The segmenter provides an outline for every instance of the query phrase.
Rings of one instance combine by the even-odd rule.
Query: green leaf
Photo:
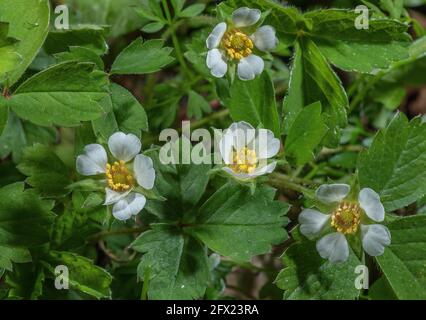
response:
[[[98,71],[94,71],[94,64],[86,63],[67,62],[62,64],[56,65],[37,74],[22,84],[8,101],[8,106],[20,117],[38,125],[47,126],[55,124],[63,126],[77,126],[83,121],[94,120],[102,115],[103,110],[99,104],[100,100],[107,96],[107,76],[102,72]]]
[[[133,242],[132,247],[137,251],[144,253],[140,264],[138,268],[138,275],[140,279],[145,279],[149,276],[149,285],[148,298],[155,300],[159,299],[163,300],[167,299],[180,300],[196,299],[202,297],[206,289],[210,274],[208,265],[206,248],[193,238],[184,236],[172,227],[162,226],[158,225],[152,230],[145,232]]]
[[[211,164],[193,164],[165,165],[160,159],[158,151],[149,151],[145,154],[153,159],[154,166],[156,173],[156,186],[159,194],[168,200],[161,203],[161,214],[158,212],[155,214],[167,220],[181,218],[182,215],[187,214],[191,217],[193,216],[191,209],[200,201],[206,190],[210,177],[209,172],[211,168]],[[173,149],[178,148],[185,150],[181,145],[181,139],[174,144]],[[193,147],[189,143],[189,152],[192,153],[194,148],[202,147],[202,142]],[[203,156],[202,151],[199,156]],[[170,212],[170,208],[173,208],[172,212]],[[179,157],[175,153],[174,156]],[[177,146],[180,142],[180,147]]]
[[[148,131],[148,119],[145,111],[143,107],[135,97],[126,89],[118,85],[113,83],[110,88],[111,94],[104,103],[108,104],[110,109],[103,117],[93,121],[94,131],[100,133],[107,140],[114,132],[121,131],[127,133],[132,133],[139,137],[141,136],[141,131]]]
[[[191,90],[189,93],[187,111],[188,118],[193,118],[193,117],[198,120],[202,118],[204,112],[205,113],[211,113],[212,110],[210,105],[203,96],[200,95],[194,91]]]
[[[16,51],[22,59],[21,63],[8,74],[8,82],[9,86],[13,85],[22,75],[34,59],[42,45],[48,33],[50,14],[50,5],[48,0],[2,0],[0,3],[0,21],[9,23],[9,36],[19,40],[19,43],[16,44]]]
[[[137,14],[143,18],[149,21],[156,21],[160,22],[167,23],[160,1],[145,1],[140,3],[140,8],[139,6],[136,10]]]
[[[67,0],[66,3],[70,8],[71,14],[70,20],[82,24],[109,25],[109,36],[116,38],[136,30],[142,26],[143,20],[136,14],[134,6],[140,5],[141,0],[115,0],[111,1],[99,0],[93,0],[89,1],[85,0]]]
[[[385,276],[382,276],[372,284],[368,291],[368,297],[373,300],[397,300],[397,299]]]
[[[49,235],[48,231],[53,219],[54,215],[51,211],[53,204],[51,201],[45,201],[41,200],[34,190],[24,190],[24,183],[16,183],[4,187],[0,189],[0,203],[3,203],[0,207],[0,246],[19,246],[34,247],[46,243],[49,239]]]
[[[179,17],[188,18],[196,16],[202,13],[207,5],[201,3],[199,4],[194,4],[189,6],[182,11],[180,12]]]
[[[237,185],[227,184],[220,189],[202,205],[193,225],[186,228],[192,234],[204,242],[210,249],[230,258],[241,261],[249,260],[252,256],[266,253],[271,250],[271,246],[283,242],[287,237],[284,227],[288,221],[284,216],[290,207],[286,203],[279,201],[274,201],[275,190],[266,186],[258,186],[253,196],[248,188]]]
[[[48,147],[40,144],[37,144],[24,150],[23,158],[18,166],[19,170],[28,177],[26,182],[37,190],[43,197],[54,197],[63,196],[69,193],[69,191],[66,187],[71,183],[70,174],[68,169],[59,157]]]
[[[25,121],[20,120],[13,112],[9,112],[8,118],[5,129],[0,137],[0,158],[5,158],[12,153],[12,158],[15,163],[19,162],[22,155],[23,150],[27,145],[31,145],[35,143],[51,144],[57,140],[57,132],[55,128],[41,127]]]
[[[0,96],[0,138],[7,124],[8,116],[7,100]]]
[[[15,69],[21,62],[21,58],[17,51],[17,44],[19,41],[13,38],[8,37],[9,27],[9,23],[0,22],[0,83],[7,79],[7,74],[11,71]],[[0,133],[1,131],[1,124],[0,126]]]
[[[173,49],[168,47],[163,47],[163,40],[149,40],[143,43],[142,39],[137,39],[121,52],[113,64],[111,71],[112,74],[145,74],[157,72],[175,60],[170,55]]]
[[[14,299],[27,299],[36,300],[42,295],[43,291],[43,284],[45,280],[45,275],[43,270],[40,265],[36,265],[32,263],[28,263],[24,264],[15,265],[14,272],[7,274],[5,281],[11,289],[9,290],[8,297]]]
[[[145,25],[142,29],[143,32],[150,33],[155,33],[161,30],[165,25],[164,23],[160,22],[153,22]]]
[[[395,20],[387,19],[369,19],[369,25],[367,29],[356,29],[355,24],[360,14],[354,11],[335,9],[311,11],[305,14],[305,18],[312,20],[312,27],[308,32],[310,37],[316,44],[325,57],[335,65],[343,70],[367,73],[372,73],[377,69],[385,69],[389,67],[392,62],[406,58],[409,54],[407,49],[411,39],[407,32],[408,25]]]
[[[101,58],[93,51],[84,47],[75,46],[69,48],[69,51],[55,54],[58,63],[62,63],[70,61],[85,62],[94,63],[99,70],[104,70],[104,64]]]
[[[12,271],[12,263],[24,263],[31,262],[32,258],[30,253],[28,249],[24,248],[23,248],[0,246],[0,268],[6,269],[7,270]]]
[[[318,146],[327,130],[327,128],[321,116],[321,104],[318,102],[310,105],[302,109],[297,116],[290,129],[286,140],[286,144],[285,148],[287,157],[294,159],[297,165],[302,165],[314,159],[314,149]]]
[[[390,286],[398,299],[417,299],[422,300],[426,299],[426,216],[420,215],[401,218],[392,222],[388,225],[392,238],[391,246],[387,247],[383,255],[375,258]]]
[[[99,299],[104,298],[110,298],[111,296],[110,285],[112,281],[111,275],[103,269],[97,266],[90,260],[86,258],[70,252],[51,251],[46,259],[50,266],[50,271],[54,276],[54,268],[59,265],[65,265],[69,271],[69,284],[71,289],[79,291]]]
[[[322,117],[329,130],[328,130],[325,143],[330,146],[334,146],[338,144],[339,129],[345,127],[347,123],[347,118],[346,109],[348,106],[348,98],[340,80],[334,72],[321,53],[315,43],[308,39],[302,38],[296,46],[296,51],[291,72],[290,85],[287,96],[284,101],[284,118],[285,132],[288,132],[302,109],[306,106],[319,101],[322,107]]]
[[[267,72],[263,72],[262,74],[251,81],[243,81],[236,78],[230,89],[230,98],[227,102],[227,105],[230,110],[231,116],[234,121],[245,121],[251,124],[255,127],[260,126],[271,130],[278,138],[280,131],[280,124],[277,106],[276,107],[275,91],[273,83],[271,78]]]
[[[66,30],[54,30],[50,32],[46,40],[44,47],[47,53],[52,55],[58,53],[67,51],[71,47],[83,47],[92,51],[99,55],[107,54],[108,46],[104,37],[105,32],[104,28],[97,26],[86,26],[88,25],[77,28]]]
[[[376,136],[369,150],[362,152],[359,157],[358,162],[359,180],[362,187],[368,187],[378,192],[387,211],[396,210],[412,203],[421,198],[426,192],[426,125],[421,123],[421,119],[417,118],[409,122],[404,114],[399,113],[386,129],[380,131]]]
[[[300,237],[297,230],[293,235],[296,237],[297,242],[293,244],[284,252],[283,259],[284,269],[279,273],[275,282],[278,287],[284,290],[284,299],[293,300],[304,300],[308,299],[325,300],[350,300],[358,298],[360,292],[355,288],[355,280],[359,275],[355,273],[355,268],[362,263],[351,250],[348,260],[343,263],[333,264],[326,260],[321,258],[316,249],[316,243]]]

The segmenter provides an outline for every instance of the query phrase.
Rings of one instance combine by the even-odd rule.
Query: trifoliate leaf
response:
[[[422,215],[399,218],[388,225],[391,234],[392,241],[390,246],[386,248],[383,255],[375,258],[391,288],[399,299],[418,299],[422,300],[426,299],[426,216]]]
[[[291,73],[290,85],[287,96],[284,101],[284,119],[285,133],[289,131],[299,113],[306,106],[319,101],[322,106],[322,117],[329,130],[327,131],[325,145],[335,146],[338,142],[339,130],[346,126],[347,120],[346,108],[348,107],[348,99],[345,91],[339,79],[317,47],[311,40],[302,37],[296,46],[296,50]]]
[[[111,70],[111,74],[146,74],[156,72],[167,66],[175,60],[170,55],[172,48],[167,47],[163,47],[163,40],[149,40],[143,43],[142,39],[138,39],[133,42],[119,54],[114,63]]]
[[[426,192],[426,125],[421,123],[421,119],[417,118],[409,122],[404,114],[399,113],[386,129],[380,131],[376,136],[370,148],[366,151],[360,154],[358,161],[359,180],[362,187],[368,187],[376,191],[380,196],[383,204],[386,210],[390,211],[398,209],[410,204],[421,198]]]
[[[145,281],[149,281],[149,286],[148,297],[155,300],[160,299],[196,299],[202,297],[206,289],[210,274],[208,265],[206,248],[193,238],[182,235],[178,230],[172,227],[162,226],[159,225],[152,230],[146,232],[133,242],[132,247],[137,251],[144,253],[142,260],[138,268],[138,274],[139,278]]]
[[[108,95],[106,75],[102,72],[98,71],[94,71],[94,64],[86,63],[67,62],[53,66],[35,75],[22,84],[8,101],[8,106],[20,117],[38,125],[47,126],[54,124],[65,126],[77,126],[83,121],[94,120],[102,115],[103,110],[99,104],[100,100]]]
[[[275,190],[265,186],[257,186],[255,193],[251,194],[249,188],[227,183],[202,205],[195,221],[185,229],[201,240],[212,250],[222,255],[240,261],[249,260],[252,256],[269,252],[272,245],[278,244],[287,239],[287,233],[283,227],[288,222],[284,216],[290,207],[282,201],[274,201]]]
[[[48,0],[2,0],[0,3],[0,21],[9,23],[9,37],[20,39],[16,46],[16,51],[22,59],[20,64],[12,71],[8,75],[8,85],[11,86],[19,79],[34,59],[43,44],[48,33],[50,14],[50,4]]]
[[[320,143],[327,129],[326,125],[323,122],[321,115],[321,104],[318,102],[306,107],[301,110],[290,128],[286,141],[285,149],[286,151],[286,156],[293,159],[298,165],[302,165],[314,159],[314,150]]]
[[[28,176],[26,182],[36,189],[43,197],[54,197],[66,195],[71,190],[65,189],[71,182],[70,173],[67,167],[57,155],[48,147],[40,144],[35,145],[24,150],[23,156],[18,168],[22,173]]]
[[[46,243],[49,239],[49,229],[53,219],[54,215],[51,210],[54,204],[50,201],[41,200],[34,190],[24,190],[24,183],[16,183],[4,187],[0,189],[0,222],[0,246],[15,246],[34,247]]]
[[[356,299],[359,295],[359,291],[355,286],[355,280],[359,275],[355,272],[355,268],[362,263],[351,250],[348,261],[341,263],[333,264],[323,258],[317,253],[315,241],[310,241],[300,236],[297,231],[292,232],[297,242],[293,244],[284,252],[283,259],[284,269],[279,273],[275,282],[278,287],[284,290],[284,299],[293,300],[315,299],[322,300],[333,300]]]
[[[234,121],[245,121],[256,127],[260,126],[271,130],[278,138],[280,131],[280,124],[277,106],[276,105],[275,92],[272,80],[267,72],[263,72],[261,75],[250,81],[235,80],[230,89],[230,98],[227,102],[227,106],[229,107],[231,116]]]

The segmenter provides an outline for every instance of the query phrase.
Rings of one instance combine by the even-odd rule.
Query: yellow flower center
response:
[[[356,203],[346,202],[342,202],[332,214],[331,217],[331,225],[339,232],[345,234],[354,234],[358,229],[360,223],[361,213],[362,212],[360,206]]]
[[[254,46],[252,41],[246,34],[242,32],[237,29],[228,30],[224,35],[222,40],[222,44],[228,56],[232,59],[239,60],[250,55]]]
[[[233,160],[231,166],[230,166],[233,171],[239,173],[251,173],[257,168],[258,160],[257,156],[255,151],[247,148],[246,146],[239,151],[233,153]]]
[[[112,164],[107,164],[106,171],[107,182],[109,188],[115,191],[120,192],[128,191],[133,185],[134,180],[132,175],[126,166],[124,160],[119,162],[115,162],[111,165]]]

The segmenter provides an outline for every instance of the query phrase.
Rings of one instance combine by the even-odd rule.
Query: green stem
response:
[[[171,15],[169,7],[167,3],[167,0],[162,0],[162,2],[166,16],[166,17],[168,21],[170,33],[178,62],[181,66],[184,73],[190,80],[192,76],[192,74],[187,65],[181,49],[179,41],[176,35],[175,29],[177,29],[173,26],[176,24],[174,20]]]
[[[272,173],[269,177],[269,183],[274,186],[281,189],[285,190],[286,189],[290,189],[297,192],[302,193],[306,196],[309,197],[313,198],[314,196],[314,191],[301,185],[303,183],[316,184],[313,182],[309,181],[305,181],[305,180],[292,177],[279,173],[275,172],[276,173]]]

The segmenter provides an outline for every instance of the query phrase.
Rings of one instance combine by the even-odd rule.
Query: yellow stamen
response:
[[[253,46],[254,48],[253,42],[246,34],[242,32],[237,29],[234,29],[227,31],[223,37],[222,41],[222,45],[224,48],[229,58],[237,60],[240,60],[245,57],[249,56],[252,52]]]
[[[345,234],[354,234],[358,229],[360,222],[361,214],[361,210],[360,206],[356,203],[346,202],[342,202],[332,214],[331,217],[331,225],[339,232]]]
[[[255,151],[247,148],[246,146],[239,151],[233,153],[233,160],[231,165],[230,166],[233,170],[234,172],[241,173],[252,173],[257,167],[258,163],[258,159]]]
[[[120,162],[115,162],[111,165],[112,164],[107,164],[106,169],[106,174],[108,186],[111,189],[115,191],[120,192],[128,191],[133,185],[134,179],[132,175],[126,166],[124,161],[118,161]]]

